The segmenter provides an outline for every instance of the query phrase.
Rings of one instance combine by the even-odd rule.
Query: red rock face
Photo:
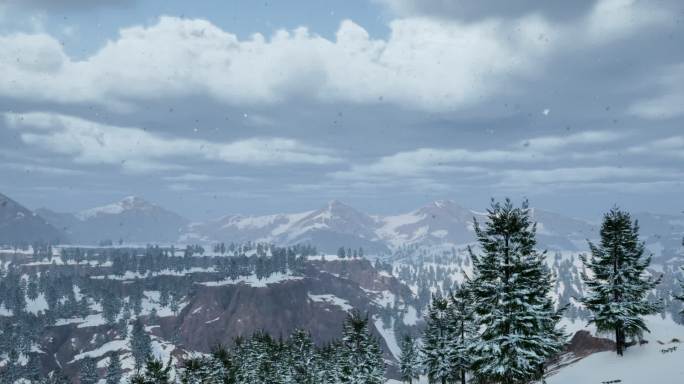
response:
[[[590,332],[583,330],[576,333],[566,347],[567,351],[572,353],[578,357],[585,357],[593,353],[615,350],[615,343],[611,340],[603,338],[599,338],[592,336]]]
[[[375,300],[385,291],[397,297],[411,297],[410,289],[393,277],[378,273],[367,260],[338,261],[310,262],[302,276],[262,287],[256,287],[242,283],[213,286],[194,284],[190,294],[182,299],[187,303],[176,316],[159,317],[153,321],[145,316],[141,317],[151,334],[176,346],[173,355],[183,355],[192,351],[209,352],[218,344],[231,346],[235,337],[252,335],[256,331],[265,331],[276,337],[286,337],[298,328],[310,331],[315,342],[321,345],[341,336],[343,322],[350,306],[372,317],[377,316],[381,307]],[[79,328],[77,323],[50,327],[42,343],[44,369],[48,371],[60,367],[71,377],[76,377],[79,366],[73,358],[80,353],[94,350],[115,339],[122,339],[114,326],[106,325]],[[129,295],[132,291],[130,281],[111,281],[112,289],[120,290],[120,295]],[[380,342],[388,362],[394,359],[384,339],[374,326],[370,328]],[[337,298],[345,304],[341,305],[330,300],[313,300],[310,295],[317,296],[323,295]],[[144,279],[167,279],[173,283],[174,276],[163,276]]]

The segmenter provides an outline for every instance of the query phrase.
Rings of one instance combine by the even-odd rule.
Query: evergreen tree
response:
[[[460,379],[462,384],[466,384],[466,375],[470,368],[471,362],[468,350],[474,339],[477,333],[477,329],[475,325],[475,309],[473,305],[472,289],[465,283],[449,297],[450,303],[449,319],[453,333],[449,358],[451,367],[457,374]]]
[[[422,350],[423,360],[423,365],[427,374],[429,383],[437,383],[446,384],[449,379],[453,377],[453,371],[450,360],[451,352],[451,345],[454,334],[449,316],[449,311],[448,300],[440,295],[434,294],[429,308],[425,330],[424,329]]]
[[[661,280],[645,276],[645,271],[651,260],[650,256],[644,258],[645,244],[639,241],[639,229],[637,221],[633,223],[629,214],[614,207],[605,215],[600,232],[601,242],[597,245],[590,242],[591,258],[582,255],[581,259],[587,269],[591,270],[591,275],[583,272],[582,277],[587,287],[588,293],[582,300],[586,308],[591,312],[590,323],[594,323],[598,331],[614,332],[617,354],[622,357],[627,337],[641,336],[644,331],[649,332],[642,316],[658,313],[660,304],[647,301],[648,294]]]
[[[151,354],[151,339],[144,329],[144,325],[140,319],[136,319],[133,323],[133,329],[132,327],[130,346],[132,355],[133,355],[135,363],[135,370],[138,371],[146,364]]]
[[[343,334],[340,353],[342,358],[341,365],[341,382],[352,384],[379,384],[384,382],[384,378],[385,368],[381,350],[377,339],[370,334],[368,326],[368,317],[362,317],[358,311],[354,311],[346,318],[343,328]]]
[[[402,339],[400,347],[401,348],[400,363],[400,373],[403,381],[411,384],[413,380],[419,378],[420,371],[419,367],[418,354],[415,341],[408,333]]]
[[[468,349],[471,357],[471,370],[477,381],[508,384],[526,383],[541,376],[545,362],[560,351],[563,344],[564,334],[556,328],[561,316],[554,309],[550,293],[552,286],[552,277],[545,264],[545,253],[538,253],[535,249],[536,225],[530,222],[528,203],[524,201],[521,208],[515,208],[507,198],[503,204],[493,202],[488,212],[488,219],[484,230],[475,219],[475,232],[483,254],[477,256],[470,247],[469,251],[474,267],[474,277],[472,287],[476,317],[475,325],[481,332]]]
[[[317,361],[315,348],[310,334],[304,330],[298,329],[293,332],[288,341],[289,356],[288,357],[288,372],[286,382],[290,383],[307,384],[313,384],[317,383],[315,374]]]
[[[121,380],[123,372],[122,373],[122,368],[118,351],[114,351],[111,355],[107,369],[105,378],[106,380],[106,384],[119,384]]]
[[[95,359],[91,357],[86,357],[81,360],[79,368],[79,384],[95,384],[99,381],[99,377],[97,371],[97,367]]]
[[[146,363],[145,371],[143,376],[145,384],[170,384],[170,371],[172,367],[171,361],[171,357],[169,357],[169,360],[165,366],[163,362],[154,358],[149,358]]]
[[[681,291],[683,293],[675,298],[683,302],[684,302],[684,279],[680,281],[681,287]],[[684,318],[684,309],[682,309],[680,313]],[[684,274],[684,266],[681,267],[682,271],[682,274]],[[684,244],[684,239],[683,242]]]

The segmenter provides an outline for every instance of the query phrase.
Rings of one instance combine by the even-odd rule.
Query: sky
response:
[[[484,1],[448,0],[217,1],[143,0],[0,0],[0,191],[31,208],[45,207],[62,212],[74,212],[137,195],[197,220],[233,213],[260,214],[309,210],[335,198],[369,213],[395,213],[411,210],[437,199],[451,199],[466,207],[483,210],[492,198],[530,199],[530,204],[576,217],[595,218],[616,204],[632,211],[682,213],[684,206],[684,2],[673,0]]]

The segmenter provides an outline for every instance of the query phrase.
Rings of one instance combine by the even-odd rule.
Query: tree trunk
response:
[[[623,356],[623,343],[620,326],[618,326],[615,331],[616,345],[616,349],[617,353],[619,356]]]

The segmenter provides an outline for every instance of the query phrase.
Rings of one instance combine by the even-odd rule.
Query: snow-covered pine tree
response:
[[[145,371],[143,376],[143,384],[170,384],[170,371],[172,367],[172,362],[170,356],[166,365],[160,360],[150,357],[146,362]]]
[[[449,296],[449,301],[450,307],[449,316],[450,327],[453,333],[451,341],[450,355],[449,358],[451,367],[457,374],[462,384],[466,384],[466,375],[470,368],[471,362],[468,350],[478,331],[475,324],[475,310],[473,304],[473,294],[468,283],[464,282],[458,289]]]
[[[131,334],[130,348],[135,362],[135,370],[140,371],[146,363],[151,354],[151,339],[144,329],[144,325],[140,319],[136,319],[133,323]]]
[[[450,356],[452,356],[452,341],[454,334],[450,320],[448,300],[440,295],[434,294],[428,310],[425,330],[423,336],[423,344],[421,349],[423,366],[425,370],[430,383],[438,383],[445,384],[454,377],[454,371],[451,365]]]
[[[589,322],[595,324],[598,331],[615,333],[617,355],[623,356],[627,337],[641,336],[644,331],[649,331],[642,316],[658,313],[660,304],[647,301],[648,294],[660,281],[645,274],[645,269],[650,265],[651,257],[644,257],[644,243],[639,241],[639,229],[637,221],[633,222],[629,214],[615,207],[605,214],[600,232],[601,239],[598,245],[589,242],[592,257],[581,256],[582,261],[591,274],[583,273],[582,277],[587,287],[587,294],[581,301],[591,313]]]
[[[400,360],[400,372],[402,381],[411,384],[413,380],[419,378],[420,371],[419,356],[415,341],[409,334],[405,334],[402,339],[400,347],[401,351]]]
[[[304,330],[298,329],[293,332],[288,341],[287,372],[285,379],[285,383],[309,384],[313,384],[317,383],[316,376],[316,372],[317,358],[315,348],[310,334]]]
[[[180,375],[180,384],[223,384],[227,382],[233,382],[228,380],[228,375],[223,365],[220,360],[213,356],[207,357],[202,357],[190,358],[183,363]]]
[[[321,347],[318,353],[316,372],[316,383],[323,384],[340,384],[342,376],[342,347],[339,340],[336,340]]]
[[[99,377],[97,371],[97,367],[95,359],[91,357],[86,357],[81,360],[79,367],[79,384],[95,384],[99,381]]]
[[[675,298],[681,301],[684,302],[684,280],[683,278],[680,282],[681,286],[681,290],[682,294],[680,295]],[[681,313],[684,318],[684,309],[682,309],[680,313]],[[681,267],[682,271],[683,276],[684,274],[684,266]],[[683,241],[683,247],[684,245],[684,239]]]
[[[343,334],[341,348],[341,382],[351,384],[379,384],[384,383],[385,364],[383,359],[381,350],[377,339],[371,335],[368,325],[369,321],[367,316],[363,317],[358,311],[354,311],[346,317],[343,327]]]
[[[545,265],[545,253],[536,252],[536,226],[530,219],[528,204],[525,200],[520,208],[515,208],[507,198],[503,204],[492,201],[492,205],[488,212],[488,219],[483,230],[475,219],[475,230],[483,255],[477,255],[469,248],[474,270],[472,288],[476,317],[476,325],[480,332],[477,339],[470,345],[471,371],[478,382],[511,384],[528,382],[539,377],[547,360],[559,352],[564,342],[564,335],[557,328],[559,316],[555,310],[549,292],[552,286],[552,278]]]
[[[122,369],[121,363],[118,351],[115,351],[111,354],[107,369],[105,377],[106,381],[106,384],[119,384],[123,374]]]

